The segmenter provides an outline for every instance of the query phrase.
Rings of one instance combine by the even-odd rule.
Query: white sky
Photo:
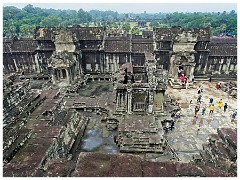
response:
[[[182,12],[221,12],[225,11],[229,12],[229,11],[233,10],[237,11],[237,3],[232,3],[235,1],[227,1],[231,3],[223,3],[219,0],[218,3],[167,3],[138,3],[141,2],[150,2],[148,1],[144,1],[138,0],[137,3],[126,3],[128,1],[123,1],[124,3],[104,3],[101,1],[95,1],[95,3],[77,3],[75,0],[75,3],[66,3],[69,2],[74,2],[72,1],[56,1],[62,3],[30,3],[35,1],[28,0],[27,3],[7,3],[11,0],[9,0],[2,5],[4,6],[8,6],[12,5],[17,7],[22,8],[28,4],[32,4],[35,7],[47,8],[60,9],[71,9],[76,10],[83,9],[88,11],[93,9],[104,10],[110,10],[117,11],[120,13],[126,13],[133,12],[140,13],[145,11],[149,13],[162,12],[177,12],[175,11]],[[91,1],[83,1],[85,2],[89,2]],[[135,0],[130,2],[136,2]],[[208,2],[214,2],[213,0]],[[172,2],[171,1],[166,2]],[[22,2],[24,1],[19,1]]]

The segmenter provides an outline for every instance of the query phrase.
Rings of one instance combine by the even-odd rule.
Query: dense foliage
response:
[[[184,28],[199,28],[209,26],[211,26],[212,35],[228,34],[229,35],[237,35],[237,15],[234,10],[230,12],[204,13],[196,12],[198,13],[158,13],[152,14],[144,12],[145,13],[133,13],[125,14],[112,11],[106,11],[92,10],[88,12],[81,9],[77,10],[66,10],[44,9],[38,7],[34,7],[30,4],[21,9],[11,6],[7,6],[3,8],[3,37],[9,37],[13,35],[21,37],[31,37],[36,26],[49,27],[65,27],[79,24],[83,26],[106,26],[114,28],[122,28],[135,34],[139,34],[141,28],[138,27],[131,22],[136,21],[145,21],[149,22],[146,28],[180,26]]]

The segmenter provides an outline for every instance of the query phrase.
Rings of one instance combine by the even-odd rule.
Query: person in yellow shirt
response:
[[[223,102],[221,98],[218,102],[218,106],[220,110],[223,104]]]
[[[212,117],[214,110],[214,105],[212,105],[214,104],[210,105],[209,110],[210,108],[209,117],[211,115]]]

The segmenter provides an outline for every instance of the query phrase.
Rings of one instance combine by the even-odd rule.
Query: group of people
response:
[[[195,112],[194,117],[198,117],[197,116],[200,110],[200,106],[202,102],[202,96],[203,90],[201,86],[199,86],[197,90],[198,95],[196,107],[195,105]],[[228,104],[226,103],[225,102],[223,106],[223,104],[223,100],[221,99],[219,100],[218,101],[217,105],[220,111],[222,108],[223,107],[224,114],[226,112],[228,108]],[[215,109],[213,101],[213,98],[210,98],[209,101],[209,116],[213,116],[214,111]],[[203,116],[206,114],[206,110],[207,108],[205,104],[202,109],[202,114]],[[216,88],[220,88],[221,87],[221,83],[218,83],[218,87]],[[233,112],[233,117],[235,120],[236,115]],[[190,102],[190,106],[192,103],[192,99]]]
[[[181,108],[180,99],[177,99],[175,105],[176,108],[171,111],[170,114],[171,119],[170,123],[167,121],[166,121],[164,129],[165,130],[165,134],[167,134],[170,129],[172,131],[173,130],[175,125],[176,119],[180,118],[181,114]]]
[[[167,121],[165,125],[165,134],[167,134],[169,130],[173,131],[176,121],[176,119],[180,118],[181,106],[180,99],[178,98],[175,103],[176,109],[175,108],[172,112],[171,110],[171,122]],[[202,99],[203,89],[201,85],[200,85],[197,90],[198,97],[197,98],[197,103],[195,106],[194,112],[194,117],[197,117],[202,105],[202,109],[201,113],[203,117],[206,113],[207,109],[207,105],[203,103],[202,104]],[[221,110],[223,106],[223,110],[224,114],[226,112],[228,108],[228,104],[227,103],[223,103],[223,99],[219,99],[217,103],[219,110]],[[212,97],[209,100],[209,116],[211,116],[212,118],[215,109],[214,105],[214,101]],[[237,116],[237,110],[235,110],[231,115],[232,122]],[[182,83],[185,83],[187,79],[186,76],[182,75]],[[191,110],[191,106],[193,105],[193,100],[190,100],[189,105],[189,110]],[[217,83],[216,87],[217,89],[221,88],[221,83]]]

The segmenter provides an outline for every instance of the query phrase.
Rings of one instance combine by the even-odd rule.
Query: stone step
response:
[[[175,89],[185,89],[187,88],[180,86],[182,85],[178,84],[180,83],[173,80],[175,79],[169,78],[169,81],[168,81],[171,87]],[[193,83],[191,83],[193,82],[189,83],[188,88],[192,88],[193,87]]]

